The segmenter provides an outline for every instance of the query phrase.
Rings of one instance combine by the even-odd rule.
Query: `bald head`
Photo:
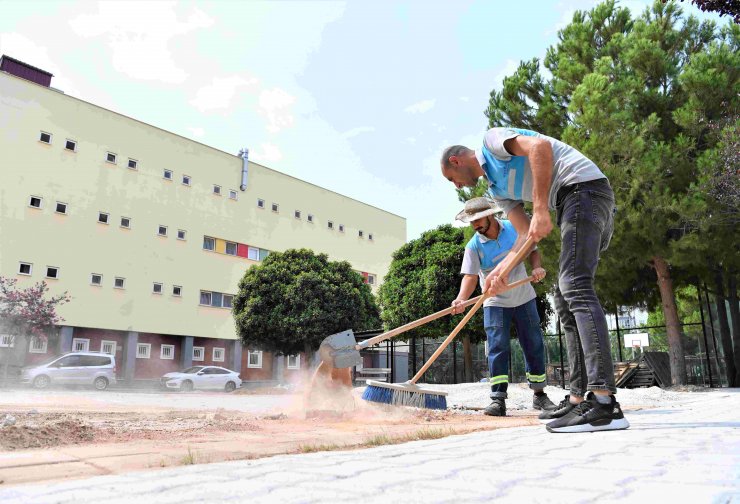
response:
[[[453,145],[444,150],[441,157],[441,168],[443,176],[451,182],[458,188],[475,186],[479,177],[485,174],[484,173],[473,150],[467,147],[460,145]]]

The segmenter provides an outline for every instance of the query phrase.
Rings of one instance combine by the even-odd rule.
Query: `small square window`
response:
[[[161,344],[160,359],[167,360],[173,360],[175,352],[175,345],[169,345]]]
[[[221,186],[215,185],[213,187],[213,194],[216,195],[221,196]]]
[[[151,291],[155,294],[162,294],[163,290],[163,284],[161,283],[154,282],[153,285],[153,291]]]
[[[367,278],[367,283],[371,285],[374,285],[375,283],[375,275],[369,274]]]
[[[213,362],[224,362],[224,359],[225,349],[223,348],[214,347],[213,350],[212,358]]]
[[[260,261],[260,257],[259,248],[255,247],[248,247],[248,259],[256,261]]]
[[[203,361],[205,352],[204,351],[204,347],[195,347],[194,345],[193,350],[192,357],[192,361]]]
[[[361,238],[363,238],[364,234],[363,236],[363,231],[361,230],[358,231],[358,236]]]
[[[72,350],[75,352],[89,352],[89,346],[90,340],[81,338],[73,338],[72,345]]]
[[[225,251],[227,255],[237,255],[237,244],[233,242],[226,242],[226,244]]]
[[[345,226],[342,224],[340,224],[339,227],[339,231],[343,233],[345,230]]]
[[[116,164],[117,162],[117,156],[115,153],[107,152],[106,157],[106,161],[109,163]]]
[[[204,237],[203,248],[205,250],[214,251],[215,249],[215,239],[211,237]]]
[[[120,277],[116,277],[114,280],[114,288],[123,289],[125,288],[125,278]]]
[[[173,286],[173,290],[172,295],[178,297],[180,297],[182,294],[182,287],[180,286]]]
[[[56,208],[55,212],[61,214],[66,214],[67,212],[67,204],[62,202],[57,202],[56,204]]]
[[[33,337],[30,344],[29,353],[36,353],[43,354],[47,353],[47,345],[48,339],[41,337]]]
[[[258,208],[264,209],[265,207],[265,201],[261,199],[259,199],[258,198],[257,203]]]
[[[233,299],[233,295],[224,294],[223,296],[222,303],[222,307],[225,308],[231,309],[232,307]]]
[[[76,152],[76,145],[77,145],[76,141],[71,140],[67,139],[65,145],[65,149],[71,151]]]
[[[46,278],[53,279],[58,279],[59,277],[59,268],[57,267],[53,267],[47,266],[46,271]]]
[[[127,217],[121,217],[120,227],[128,229],[130,229],[131,225],[131,219]]]
[[[151,351],[151,344],[147,343],[138,343],[137,348],[136,359],[149,359]]]
[[[248,359],[247,368],[262,368],[262,357],[263,351],[248,351]]]
[[[308,214],[307,216],[307,220],[309,223],[313,223],[314,221],[314,216],[312,214]]]
[[[287,360],[287,369],[300,369],[300,355],[288,355]]]
[[[50,144],[52,143],[52,135],[49,133],[41,131],[39,137],[39,141],[43,143]]]
[[[185,240],[186,238],[186,231],[184,230],[178,230],[177,237],[178,240]]]
[[[327,224],[328,229],[333,229],[334,227],[334,225],[332,221],[328,221]]]
[[[301,212],[299,210],[295,210],[294,215],[296,219],[301,219]]]
[[[212,301],[212,293],[207,291],[201,291],[200,294],[200,304],[203,305],[210,306]]]
[[[373,241],[373,235],[374,234],[370,233],[368,235],[368,240]]]
[[[30,196],[29,201],[29,205],[30,207],[39,209],[42,208],[43,202],[43,198],[35,196]]]
[[[104,354],[113,355],[115,355],[116,347],[116,342],[114,341],[106,340],[102,340],[101,343],[101,348],[100,352]]]
[[[187,175],[183,175],[182,178],[182,184],[188,186],[192,185],[191,184],[191,177]]]
[[[22,275],[31,275],[32,273],[32,264],[30,263],[26,263],[23,262],[19,263],[19,268],[18,273]]]
[[[94,286],[101,286],[102,284],[102,278],[103,278],[102,274],[100,274],[92,273],[91,275],[90,284]]]
[[[133,159],[129,158],[128,163],[128,168],[133,170],[137,170],[138,166],[138,161]]]
[[[236,190],[230,190],[229,193],[229,199],[233,200],[237,200],[238,198],[238,194]]]
[[[166,237],[167,235],[167,226],[159,225],[157,234],[160,236]]]
[[[172,180],[173,178],[173,172],[170,170],[165,169],[163,172],[163,178],[167,180]]]
[[[272,211],[276,213],[280,212],[279,211],[279,205],[275,203],[273,203],[272,206]]]
[[[103,212],[99,212],[98,221],[100,223],[105,224],[109,224],[109,214]]]
[[[1,335],[0,336],[0,347],[13,348],[14,346],[15,341],[15,337],[11,335],[7,334],[3,334]]]

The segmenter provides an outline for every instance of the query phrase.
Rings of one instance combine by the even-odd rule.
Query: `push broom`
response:
[[[430,409],[439,409],[443,410],[447,408],[446,396],[447,392],[428,389],[417,386],[417,382],[473,316],[490,295],[482,295],[444,341],[411,380],[400,384],[385,383],[372,380],[367,380],[367,386],[361,399],[372,402]],[[509,264],[501,274],[506,276],[527,255],[534,244],[533,239],[528,239],[523,245]],[[533,280],[531,276],[507,285],[504,291],[520,286]]]

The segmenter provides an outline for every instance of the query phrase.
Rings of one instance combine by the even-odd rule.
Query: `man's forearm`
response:
[[[552,180],[553,160],[552,148],[549,142],[544,141],[532,146],[529,155],[529,159],[533,180],[533,189],[532,196],[534,212],[549,212],[549,194]]]
[[[460,286],[460,290],[456,299],[464,301],[470,298],[471,294],[473,293],[478,282],[477,276],[471,275],[465,275],[462,281]]]
[[[538,250],[534,250],[529,256],[529,263],[532,269],[541,268],[541,255],[539,251]]]

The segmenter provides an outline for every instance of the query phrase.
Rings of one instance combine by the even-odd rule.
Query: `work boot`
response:
[[[555,410],[557,407],[548,397],[544,392],[540,394],[534,394],[533,399],[533,408],[537,410],[550,411]]]
[[[491,404],[483,410],[484,414],[490,416],[506,416],[506,410],[505,399],[496,397],[498,398],[493,398]]]

